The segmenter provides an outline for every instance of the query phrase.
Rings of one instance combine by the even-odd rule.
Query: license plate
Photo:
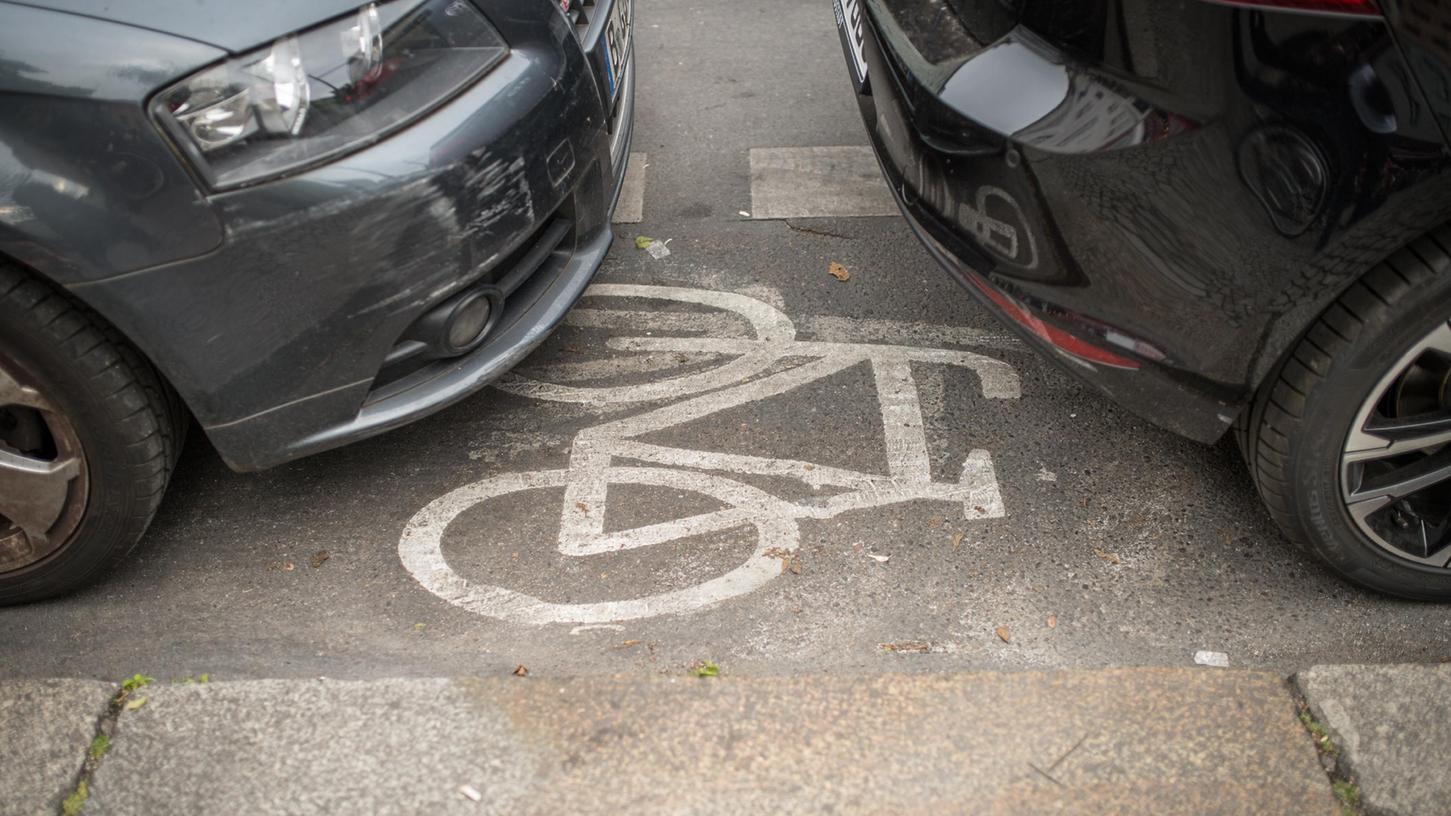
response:
[[[632,23],[631,0],[615,0],[603,36],[603,44],[608,87],[611,101],[617,96],[629,55],[631,44],[631,27]]]
[[[867,91],[868,70],[864,54],[865,20],[860,0],[834,0],[836,19],[855,87],[859,94]]]

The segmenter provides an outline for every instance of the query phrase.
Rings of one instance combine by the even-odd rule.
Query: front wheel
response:
[[[1274,518],[1290,537],[1352,581],[1389,594],[1419,600],[1451,600],[1451,323],[1451,229],[1443,227],[1409,245],[1367,273],[1318,319],[1252,405],[1246,424],[1245,452],[1260,493]]]
[[[174,465],[185,416],[152,368],[112,329],[50,285],[0,261],[0,605],[37,600],[73,590],[92,580],[138,541],[154,513]]]

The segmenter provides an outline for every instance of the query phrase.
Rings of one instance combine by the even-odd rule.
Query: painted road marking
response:
[[[735,293],[662,286],[597,283],[585,296],[672,301],[715,309],[714,314],[622,310],[618,321],[596,308],[586,325],[624,327],[636,336],[610,337],[605,346],[617,351],[693,355],[695,360],[724,360],[709,368],[640,384],[597,386],[538,381],[518,373],[498,383],[503,390],[540,399],[593,404],[661,403],[652,408],[581,429],[574,437],[567,468],[504,474],[458,488],[423,507],[407,524],[399,541],[400,561],[423,587],[448,602],[476,613],[520,624],[595,624],[695,611],[756,590],[780,574],[780,558],[797,550],[800,523],[905,502],[928,500],[958,504],[965,520],[995,518],[1007,515],[989,451],[971,450],[956,481],[933,480],[914,364],[957,365],[975,371],[984,399],[1017,399],[1021,392],[1018,375],[1007,363],[975,352],[887,344],[796,339],[796,326],[787,315],[766,302]],[[619,552],[746,528],[755,530],[755,548],[745,563],[701,584],[643,598],[560,604],[465,578],[452,570],[443,554],[443,537],[451,521],[475,505],[513,493],[563,488],[557,549],[564,556],[583,557]],[[783,396],[862,364],[870,367],[881,415],[888,474],[859,472],[805,461],[674,447],[640,441],[647,436],[745,405]],[[611,485],[649,485],[709,496],[725,505],[721,509],[629,529],[606,530]],[[842,489],[826,498],[793,502],[722,474],[788,477],[812,486]],[[661,317],[671,330],[689,331],[702,325],[720,328],[720,312],[749,327],[746,337],[658,336]],[[909,324],[904,332],[925,330]]]
[[[776,219],[825,217],[891,216],[899,213],[870,146],[826,146],[822,147],[757,148],[750,149],[751,215],[753,219]]]
[[[612,219],[614,223],[640,223],[643,219],[643,208],[648,158],[646,153],[630,153],[615,212]]]

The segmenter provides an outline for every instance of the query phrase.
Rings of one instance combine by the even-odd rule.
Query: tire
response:
[[[1375,542],[1352,517],[1342,485],[1342,461],[1352,429],[1359,429],[1367,401],[1380,394],[1384,379],[1400,367],[1412,348],[1451,319],[1451,227],[1444,226],[1416,240],[1370,270],[1321,315],[1259,391],[1235,429],[1256,486],[1272,517],[1294,544],[1315,555],[1351,582],[1394,596],[1418,600],[1451,600],[1451,569],[1417,563]]]
[[[0,605],[28,602],[70,592],[96,579],[137,544],[156,511],[174,467],[188,419],[174,394],[145,359],[105,322],[52,285],[0,260],[0,375],[38,395],[46,409],[1,405],[14,427],[16,412],[30,412],[32,423],[79,451],[60,519],[39,545],[27,537],[30,555],[16,555],[0,573]],[[0,515],[0,535],[27,536],[21,527]]]

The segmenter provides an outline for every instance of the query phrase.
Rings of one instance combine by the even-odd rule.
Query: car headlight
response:
[[[270,45],[202,71],[160,92],[152,102],[152,113],[180,145],[212,188],[226,189],[272,178],[373,142],[417,119],[483,74],[507,53],[507,45],[469,0],[396,0],[365,5],[349,16],[274,41]]]

